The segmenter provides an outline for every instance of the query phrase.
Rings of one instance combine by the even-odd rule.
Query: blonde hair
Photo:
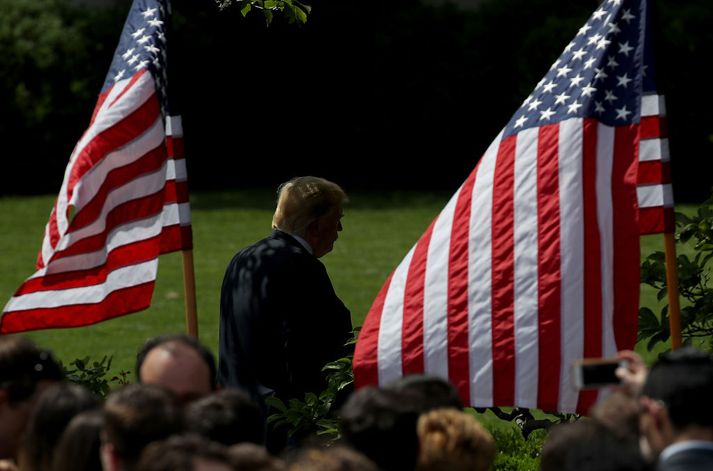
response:
[[[272,228],[282,230],[300,236],[304,236],[310,223],[338,208],[348,201],[347,195],[339,185],[319,177],[309,176],[303,177],[296,177],[280,185],[278,189],[278,195],[277,206],[272,221]]]
[[[471,415],[457,409],[437,409],[421,415],[418,421],[417,430],[420,443],[420,450],[416,469],[420,471],[432,471],[441,470],[458,471],[462,470],[485,471],[491,469],[495,459],[495,443],[491,434]]]

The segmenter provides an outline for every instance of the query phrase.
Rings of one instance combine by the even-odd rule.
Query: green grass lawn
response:
[[[344,228],[333,252],[324,258],[337,292],[352,312],[355,325],[360,324],[386,278],[446,203],[451,194],[417,192],[373,194],[352,193],[343,221]],[[218,193],[193,193],[191,197],[193,212],[194,250],[200,339],[216,353],[218,340],[219,295],[224,269],[235,252],[269,233],[275,195],[273,190],[261,190]],[[181,254],[170,254],[160,258],[159,274],[152,304],[149,310],[86,327],[38,331],[25,334],[41,345],[52,349],[65,363],[86,355],[98,360],[105,355],[114,357],[112,371],[133,370],[134,354],[145,339],[155,335],[185,330]],[[0,303],[4,304],[25,278],[32,274],[45,225],[55,196],[0,198],[0,213],[3,219],[3,229],[0,233],[0,252],[4,256],[0,273]],[[642,253],[647,254],[654,250],[664,250],[661,235],[642,238]],[[652,307],[657,305],[655,294],[645,288],[642,292],[642,304]]]

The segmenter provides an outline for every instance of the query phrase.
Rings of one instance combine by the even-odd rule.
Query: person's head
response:
[[[575,422],[558,424],[551,427],[542,449],[540,464],[540,471],[641,471],[648,469],[647,464],[641,455],[636,444],[629,440],[622,440],[603,425],[593,420],[581,419]]]
[[[657,454],[678,438],[684,436],[689,439],[713,440],[713,360],[710,355],[690,347],[686,347],[663,355],[651,368],[644,384],[641,395],[640,429],[653,453]]]
[[[100,407],[100,399],[84,387],[69,383],[60,383],[52,385],[43,391],[38,399],[25,431],[20,452],[19,462],[22,469],[28,471],[50,469],[58,443],[64,430],[73,417],[83,411],[94,409]]]
[[[230,446],[228,450],[229,459],[234,469],[242,471],[286,471],[286,465],[283,460],[270,454],[265,447],[255,444],[246,442]]]
[[[463,409],[464,405],[458,394],[458,391],[453,384],[443,378],[422,374],[412,374],[401,377],[384,387],[398,392],[405,391],[410,391],[419,395],[422,399],[421,412],[426,412],[433,409],[444,408],[451,408],[459,410]]]
[[[418,422],[417,429],[420,445],[419,456],[416,469],[420,471],[486,471],[492,468],[496,452],[494,439],[488,431],[471,415],[459,410],[446,408],[432,410],[421,415]]]
[[[0,336],[0,459],[15,459],[19,450],[20,440],[36,399],[40,392],[49,385],[63,379],[64,375],[60,366],[54,359],[49,351],[38,348],[33,342],[26,338],[18,336]]]
[[[371,386],[367,386],[356,391],[348,399],[340,411],[340,419],[343,436],[347,444],[366,455],[385,471],[407,469],[413,469],[417,459],[419,443],[416,428],[422,402],[420,396],[412,391],[399,391]]]
[[[144,449],[136,466],[136,471],[232,471],[226,448],[222,445],[196,435],[177,435],[164,440],[151,443]]]
[[[172,334],[151,338],[144,344],[137,354],[136,368],[136,375],[139,382],[145,384],[154,384],[170,390],[176,397],[181,404],[186,404],[198,398],[205,396],[216,389],[216,368],[214,356],[210,350],[193,337],[185,334]]]
[[[289,471],[379,471],[377,465],[363,454],[351,448],[341,445],[329,447],[309,448],[300,450],[288,466]]]
[[[62,434],[57,446],[52,466],[52,471],[65,471],[69,469],[76,471],[103,471],[100,456],[100,433],[103,426],[103,414],[100,408],[79,413],[71,420]]]
[[[278,188],[278,198],[277,205],[272,222],[272,227],[304,238],[310,245],[316,257],[320,257],[331,251],[334,243],[338,237],[338,232],[342,230],[341,219],[343,215],[343,206],[347,201],[347,196],[343,189],[336,184],[322,178],[310,176],[294,178],[283,184]]]
[[[602,401],[594,405],[590,411],[590,416],[608,428],[622,439],[638,442],[639,436],[639,405],[638,398],[635,398],[621,391],[614,391]]]
[[[263,442],[264,431],[262,413],[257,404],[245,393],[237,389],[223,389],[193,402],[185,409],[186,430],[201,435],[211,440],[228,446],[239,443],[248,442],[259,444]]]
[[[179,408],[172,394],[165,389],[154,385],[142,384],[130,384],[110,394],[104,405],[104,426],[102,432],[101,456],[105,471],[133,469],[144,447],[154,441],[162,440],[182,430],[182,422]]]

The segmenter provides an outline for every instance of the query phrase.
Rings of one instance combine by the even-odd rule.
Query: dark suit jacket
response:
[[[709,448],[693,447],[676,452],[664,460],[658,460],[656,471],[708,471],[713,470],[713,449]]]
[[[257,399],[272,392],[282,399],[303,398],[305,392],[320,392],[326,388],[325,376],[321,369],[327,363],[351,353],[344,345],[351,337],[352,326],[350,312],[336,295],[324,265],[289,234],[276,230],[268,237],[240,251],[231,261],[226,271],[221,292],[219,358],[219,382],[227,387],[241,387],[247,390]]]

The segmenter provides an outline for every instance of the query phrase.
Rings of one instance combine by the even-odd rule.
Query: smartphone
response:
[[[590,389],[603,387],[618,384],[621,382],[615,374],[617,368],[626,366],[626,361],[619,358],[589,358],[578,360],[573,363],[573,381],[575,386],[579,389]]]

